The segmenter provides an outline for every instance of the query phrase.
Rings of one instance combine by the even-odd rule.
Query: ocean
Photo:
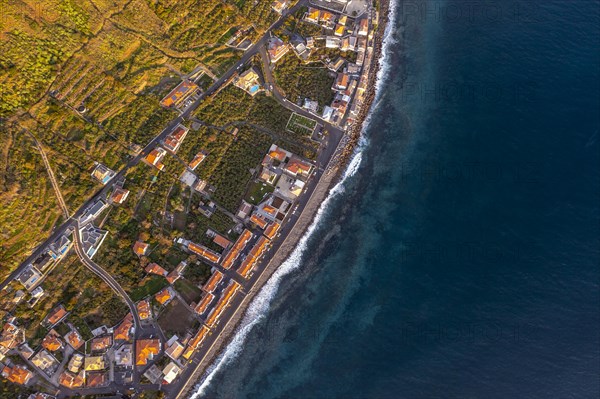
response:
[[[298,248],[257,297],[237,334],[196,388],[195,397],[220,398],[600,398],[600,230],[600,3],[596,1],[416,1],[395,2],[384,52],[384,66],[378,82],[378,96],[363,132],[363,140],[341,183],[336,186]]]

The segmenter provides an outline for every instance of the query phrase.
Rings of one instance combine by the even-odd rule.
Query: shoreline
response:
[[[175,398],[180,399],[188,398],[192,394],[191,390],[201,382],[202,377],[218,358],[225,346],[230,342],[243,319],[249,306],[268,280],[278,268],[292,253],[314,219],[321,205],[340,178],[355,151],[360,139],[362,130],[371,110],[376,94],[376,85],[377,75],[381,67],[382,46],[388,21],[390,0],[380,0],[380,4],[378,23],[374,38],[372,64],[369,71],[368,86],[363,105],[360,110],[356,121],[349,130],[341,139],[314,190],[296,222],[277,250],[268,261],[257,280],[223,328],[203,358],[198,364]]]

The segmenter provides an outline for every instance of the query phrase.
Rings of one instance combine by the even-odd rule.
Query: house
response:
[[[289,4],[289,0],[275,0],[272,4],[272,9],[279,14],[282,14]]]
[[[344,35],[345,31],[345,26],[341,24],[337,24],[334,30],[334,35],[340,37]]]
[[[293,154],[281,148],[274,144],[272,144],[268,152],[263,159],[262,166],[279,166],[279,164],[283,162]]]
[[[326,28],[331,29],[335,26],[335,15],[332,13],[324,10],[320,12],[319,23]]]
[[[234,85],[239,88],[245,91],[252,96],[256,95],[260,91],[261,87],[259,81],[259,77],[258,73],[253,69],[255,68],[250,68],[242,73],[236,78],[234,80]]]
[[[111,197],[111,202],[114,204],[122,204],[127,198],[130,192],[131,191],[121,188],[116,188],[112,194]]]
[[[81,239],[84,252],[91,258],[93,258],[99,248],[102,244],[108,232],[97,227],[90,223],[85,225],[80,231]]]
[[[174,154],[176,153],[180,146],[183,141],[187,135],[189,129],[179,123],[174,130],[163,140],[163,144],[164,148]]]
[[[117,366],[128,367],[133,367],[133,346],[130,344],[124,344],[114,351],[115,362]]]
[[[232,242],[224,237],[218,234],[216,234],[213,238],[213,242],[218,245],[224,249],[228,249],[232,244]]]
[[[326,39],[326,48],[340,48],[341,43],[341,39],[339,37],[331,36],[327,36]]]
[[[17,347],[21,343],[25,341],[24,331],[11,322],[6,322],[3,327],[2,333],[0,336],[0,360],[2,360],[9,351]]]
[[[240,266],[237,271],[242,277],[247,278],[250,276],[259,259],[262,255],[266,249],[270,241],[264,237],[260,237],[258,241],[250,251]]]
[[[50,327],[53,327],[66,317],[68,313],[65,308],[61,303],[60,305],[56,307],[48,314],[44,320],[43,324],[44,324]]]
[[[155,299],[162,305],[164,305],[168,303],[172,299],[174,295],[173,295],[171,287],[167,287],[159,292],[155,295]]]
[[[141,320],[145,320],[151,318],[152,316],[150,305],[148,300],[147,299],[140,301],[137,305],[137,309],[139,317]]]
[[[211,303],[214,299],[215,297],[214,295],[210,293],[206,293],[202,299],[200,301],[194,308],[195,312],[201,315],[202,314],[206,311]]]
[[[161,347],[161,343],[159,339],[141,339],[136,341],[136,346],[135,350],[136,356],[136,366],[144,366],[156,356],[160,353]]]
[[[58,260],[65,256],[67,252],[68,252],[72,245],[72,241],[69,239],[66,233],[61,236],[49,246],[48,253],[54,260]]]
[[[194,158],[188,165],[188,166],[192,171],[196,169],[199,164],[206,158],[207,154],[201,151],[202,152],[197,153]]]
[[[97,218],[108,205],[107,203],[100,199],[93,203],[92,205],[85,209],[84,213],[80,216],[79,221],[80,227],[88,223]]]
[[[336,72],[345,64],[345,59],[341,58],[343,57],[338,57],[336,61],[328,64],[327,66],[329,70]]]
[[[42,275],[40,271],[33,265],[29,265],[20,273],[17,279],[29,292],[38,284],[42,281]]]
[[[92,352],[99,351],[105,351],[112,346],[113,341],[111,335],[104,335],[106,336],[97,337],[92,339],[90,344],[90,348]]]
[[[266,227],[268,222],[255,213],[251,216],[250,221],[260,228],[263,229]]]
[[[347,15],[343,15],[339,18],[338,23],[339,25],[346,26],[348,18]]]
[[[281,224],[277,222],[272,222],[268,226],[263,233],[267,238],[271,240],[274,238],[278,231],[281,226]]]
[[[153,274],[165,277],[167,276],[168,272],[156,263],[149,263],[145,269],[146,273]]]
[[[174,336],[175,340],[171,340],[167,343],[167,347],[165,351],[165,354],[169,357],[174,360],[177,360],[182,354],[185,348],[182,344],[178,341],[176,336]]]
[[[61,339],[59,334],[53,329],[51,329],[42,341],[42,347],[52,352],[54,352],[63,348],[63,343]]]
[[[182,276],[183,272],[187,266],[187,262],[183,261],[178,264],[178,265],[175,269],[166,276],[166,278],[169,283],[169,284],[173,284]]]
[[[216,270],[209,279],[204,285],[203,288],[206,292],[211,293],[213,293],[216,288],[223,280],[224,276],[220,271]]]
[[[315,24],[319,22],[320,12],[320,10],[313,8],[309,7],[305,19],[308,22],[315,23]]]
[[[196,182],[197,178],[197,176],[192,172],[189,169],[185,168],[179,179],[181,182],[190,187],[193,187]]]
[[[116,173],[104,165],[100,163],[96,163],[95,166],[96,165],[94,169],[90,175],[104,185],[110,181],[115,175]]]
[[[193,185],[194,190],[198,191],[199,192],[203,192],[207,186],[208,184],[208,182],[204,180],[200,179],[197,179],[197,180],[194,186]],[[209,217],[208,215],[207,217]]]
[[[163,379],[163,384],[169,384],[173,382],[181,372],[183,370],[173,362],[170,362],[163,370],[162,372],[164,376]]]
[[[245,219],[252,209],[252,205],[247,202],[243,200],[242,199],[242,203],[240,206],[236,215],[241,219]]]
[[[224,310],[229,304],[234,296],[240,288],[240,284],[233,280],[231,282],[225,290],[221,298],[216,305],[209,314],[206,321],[206,325],[210,328],[215,327],[218,322],[221,315]],[[198,346],[201,344],[199,342]]]
[[[273,35],[268,41],[267,48],[269,56],[270,62],[273,64],[277,62],[280,59],[288,52],[289,48],[288,44],[286,44],[279,38]]]
[[[30,381],[33,376],[33,373],[29,371],[26,367],[18,365],[13,366],[5,366],[2,370],[1,375],[9,381],[16,384],[22,385],[26,385]]]
[[[48,375],[52,375],[56,370],[60,364],[56,358],[49,353],[46,349],[42,349],[36,354],[31,358],[31,363],[39,369]]]
[[[106,367],[105,359],[104,355],[101,355],[97,356],[86,356],[84,362],[84,367],[85,371],[95,371],[104,370]]]
[[[338,73],[336,77],[336,79],[333,86],[334,90],[344,90],[348,88],[348,86],[350,78],[346,73]]]
[[[78,374],[74,374],[67,371],[64,371],[59,377],[59,384],[72,389],[82,387],[84,384],[85,378],[85,374],[82,369]]]
[[[164,164],[161,162],[166,154],[166,150],[160,147],[157,147],[150,151],[150,152],[143,160],[147,165],[153,166],[162,171],[164,168]]]
[[[228,269],[231,267],[241,252],[248,242],[249,242],[253,235],[249,230],[245,229],[238,239],[237,239],[235,243],[231,249],[225,256],[221,265],[223,268]]]
[[[70,372],[77,374],[83,365],[84,357],[83,355],[79,353],[75,353],[69,361],[67,368]]]
[[[363,37],[368,35],[368,19],[366,18],[364,18],[360,20],[358,30],[358,36],[363,36]]]
[[[83,344],[84,342],[81,336],[77,330],[73,327],[72,327],[71,331],[64,336],[65,340],[70,346],[76,350],[80,348]]]
[[[197,92],[199,88],[196,84],[189,80],[183,80],[180,84],[173,89],[170,93],[161,100],[160,105],[164,107],[171,108],[180,107],[183,103]]]
[[[218,263],[221,257],[220,255],[201,245],[193,243],[188,241],[187,248],[189,250],[195,254],[209,261],[214,263]]]
[[[107,373],[103,372],[99,373],[87,373],[86,376],[86,387],[91,388],[102,386],[107,384],[108,382]]]
[[[318,102],[314,100],[310,100],[309,98],[305,98],[303,106],[303,108],[307,109],[309,111],[316,113],[318,109]]]
[[[145,371],[143,375],[153,384],[159,384],[161,381],[162,374],[161,370],[156,366],[158,365],[152,365],[152,366],[148,368],[149,369]]]
[[[133,325],[133,317],[131,313],[129,313],[118,326],[113,329],[113,335],[115,341],[129,341],[131,338],[131,332]]]
[[[187,346],[183,354],[183,356],[186,360],[190,359],[196,349],[201,346],[204,340],[209,334],[209,330],[206,326],[202,326],[198,331],[194,337],[189,341]]]
[[[332,120],[334,109],[329,106],[325,106],[323,110],[322,117],[322,119],[329,121]]]
[[[258,180],[262,181],[273,186],[279,175],[274,171],[270,169],[267,167],[263,167],[263,168],[258,178]]]
[[[148,252],[149,246],[150,245],[141,241],[136,241],[136,242],[133,247],[133,251],[138,257],[143,256],[145,256]]]

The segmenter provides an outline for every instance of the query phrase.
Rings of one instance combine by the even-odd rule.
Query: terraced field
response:
[[[230,1],[206,0],[199,6],[196,0],[84,0],[3,0],[0,21],[0,115],[2,148],[0,174],[0,231],[2,235],[0,250],[0,274],[5,275],[48,233],[59,218],[59,211],[41,161],[30,141],[17,133],[21,127],[28,128],[44,146],[68,207],[75,210],[99,185],[89,176],[94,163],[99,162],[117,170],[135,148],[134,144],[142,145],[162,129],[175,113],[159,108],[159,101],[182,77],[193,71],[206,71],[205,76],[217,76],[231,65],[242,53],[226,43],[240,29],[245,30],[243,37],[253,40],[278,16],[270,9],[271,1]]]

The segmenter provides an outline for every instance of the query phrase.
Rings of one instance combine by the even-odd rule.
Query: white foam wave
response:
[[[313,221],[290,256],[275,271],[252,301],[247,310],[242,321],[233,338],[216,360],[208,369],[203,378],[196,387],[196,391],[189,399],[195,399],[203,396],[217,373],[235,359],[242,349],[247,336],[252,329],[256,325],[266,316],[271,302],[278,290],[282,278],[296,269],[300,267],[302,258],[310,238],[319,225],[327,211],[333,199],[344,192],[346,180],[356,174],[362,161],[362,153],[368,145],[368,139],[365,134],[366,129],[371,119],[371,111],[369,116],[364,121],[361,132],[361,138],[357,147],[339,182],[330,190],[329,194],[320,206]],[[370,111],[377,107],[381,94],[381,90],[391,66],[390,61],[389,46],[395,42],[393,35],[393,26],[395,22],[397,5],[392,0],[383,42],[379,68],[376,80],[376,91],[375,98]]]

